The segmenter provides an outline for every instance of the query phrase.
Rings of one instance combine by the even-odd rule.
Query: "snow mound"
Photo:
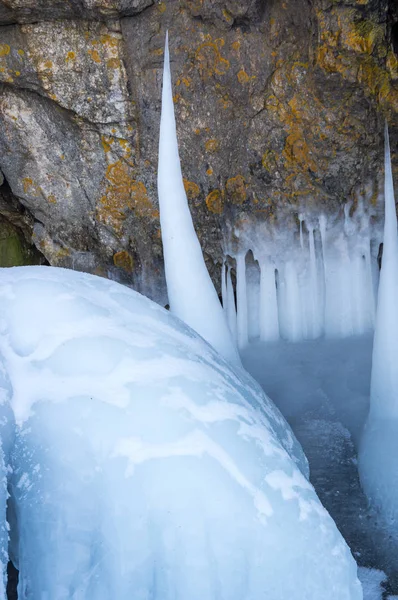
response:
[[[243,370],[235,371],[200,337],[171,314],[140,295],[116,283],[90,275],[48,267],[0,269],[1,320],[0,355],[12,388],[12,404],[17,423],[12,458],[11,490],[15,520],[11,523],[13,556],[20,569],[19,598],[67,600],[259,600],[361,600],[362,593],[355,562],[329,514],[323,508],[307,478],[307,462],[287,423],[254,381]]]
[[[10,406],[11,386],[4,367],[0,361],[0,598],[6,598],[7,567],[8,559],[8,527],[6,517],[8,492],[7,491],[7,480],[11,445],[12,445],[15,426],[14,419]]]

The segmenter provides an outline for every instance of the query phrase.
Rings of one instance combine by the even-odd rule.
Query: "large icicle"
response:
[[[225,318],[224,313],[204,261],[201,248],[194,228],[183,183],[178,147],[172,92],[168,44],[168,39],[166,34],[163,79],[161,124],[160,129],[158,175],[158,189],[161,226],[167,287],[171,311],[195,330],[225,357],[232,362],[240,364],[240,360]]]
[[[372,363],[370,409],[369,415],[362,437],[359,455],[359,470],[362,484],[371,503],[379,508],[394,536],[398,530],[398,467],[397,463],[398,449],[398,370],[397,366],[398,346],[398,246],[397,223],[387,125],[385,135],[385,214],[383,254],[379,285]]]
[[[384,236],[382,263],[379,285],[376,324],[373,351],[371,385],[371,415],[390,417],[398,417],[398,370],[397,366],[398,348],[398,248],[397,221],[392,175],[390,151],[387,125],[386,124],[385,137],[385,213]]]

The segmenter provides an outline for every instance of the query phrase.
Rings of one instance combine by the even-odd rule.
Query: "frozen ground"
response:
[[[390,538],[368,506],[366,498],[360,487],[357,466],[357,451],[360,434],[366,418],[369,404],[372,341],[370,337],[361,336],[342,340],[320,340],[295,343],[282,342],[268,343],[252,343],[243,353],[243,363],[248,370],[261,384],[290,423],[310,462],[311,480],[321,500],[334,519],[349,545],[359,565],[373,570],[363,569],[360,576],[365,588],[364,600],[388,599],[389,594],[398,594],[398,542]],[[383,584],[383,574],[374,570],[387,572],[388,578]]]

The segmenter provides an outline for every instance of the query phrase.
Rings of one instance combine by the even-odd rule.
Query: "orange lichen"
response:
[[[211,191],[205,199],[206,205],[209,211],[216,214],[222,214],[223,210],[223,203],[222,196],[220,190],[216,189],[216,190]]]
[[[221,38],[214,40],[208,34],[207,40],[198,47],[195,53],[195,57],[200,74],[203,80],[204,79],[217,75],[224,75],[230,67],[229,61],[221,55],[220,49],[224,46],[225,41]]]
[[[24,193],[31,195],[29,196],[38,197],[41,193],[41,187],[34,182],[32,178],[28,177],[24,177],[22,181],[23,185],[23,189]]]
[[[87,51],[92,60],[97,64],[101,62],[101,59],[99,53],[96,49],[88,49],[88,51]]]
[[[68,51],[68,52],[65,59],[66,62],[70,62],[75,60],[76,56],[75,52],[73,51]],[[49,60],[48,62],[50,62]]]
[[[104,136],[106,135],[101,135],[101,143],[103,147],[105,153],[109,152],[111,149],[111,145],[113,144],[114,140],[112,137]]]
[[[210,166],[206,171],[206,173],[209,177],[210,176],[213,174],[213,170]]]
[[[195,199],[199,196],[200,192],[200,190],[199,186],[195,183],[184,179],[183,182],[186,194],[189,200],[191,200]]]
[[[242,67],[238,73],[237,76],[239,83],[242,84],[242,85],[247,83],[250,79],[249,75],[245,72],[244,68]]]
[[[236,204],[242,204],[247,198],[246,182],[242,175],[238,175],[227,180],[226,187],[227,193],[232,202]]]
[[[214,138],[213,139],[207,140],[205,143],[205,148],[207,152],[212,153],[219,151],[220,147],[220,143],[218,139]]]
[[[239,40],[234,41],[231,45],[234,51],[238,51],[240,49],[241,43]]]
[[[108,60],[106,64],[109,69],[119,69],[120,67],[120,59],[116,58],[112,58]]]
[[[0,44],[0,57],[8,55],[10,52],[10,46],[7,44]]]
[[[133,265],[134,265],[132,256],[125,250],[117,252],[113,256],[113,261],[115,266],[124,270],[130,274],[133,270]]]
[[[47,69],[52,69],[53,65],[52,61],[48,60],[44,62],[44,67]]]

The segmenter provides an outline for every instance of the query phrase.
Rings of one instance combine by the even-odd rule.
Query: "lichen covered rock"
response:
[[[0,12],[0,23],[15,23],[0,29],[0,167],[13,193],[34,220],[34,241],[51,264],[80,268],[120,279],[159,300],[165,300],[156,187],[156,170],[164,35],[169,28],[179,141],[186,190],[205,257],[214,279],[218,281],[224,231],[249,220],[276,219],[282,212],[289,213],[294,226],[299,212],[316,208],[330,213],[339,211],[343,203],[363,196],[366,202],[377,202],[382,168],[382,124],[388,116],[395,169],[398,159],[395,149],[398,136],[398,61],[392,25],[398,21],[398,10],[392,0],[298,0],[280,2],[187,0],[166,2],[99,0],[73,3],[21,0],[7,0]]]

